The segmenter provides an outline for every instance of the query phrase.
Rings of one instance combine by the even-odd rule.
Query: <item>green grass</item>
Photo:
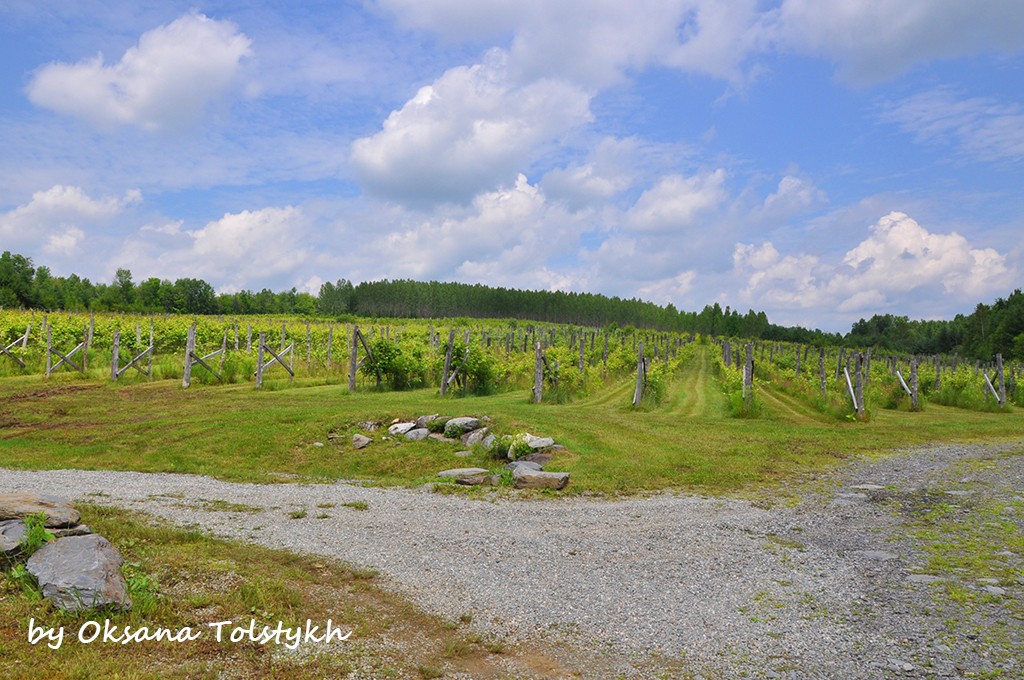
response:
[[[298,381],[290,388],[257,390],[250,384],[182,388],[165,382],[118,385],[66,376],[46,381],[37,376],[0,379],[0,457],[8,467],[104,469],[196,473],[234,481],[267,482],[323,479],[354,479],[382,485],[416,485],[435,480],[436,471],[455,466],[495,466],[481,451],[465,459],[451,455],[462,447],[431,441],[384,440],[385,430],[374,433],[374,443],[359,451],[351,450],[349,434],[360,420],[406,418],[432,413],[490,415],[499,434],[524,431],[552,437],[567,448],[548,467],[573,473],[569,492],[632,493],[677,488],[712,493],[737,493],[826,468],[847,457],[929,442],[1019,438],[1024,429],[1024,412],[990,413],[932,405],[925,411],[914,413],[877,408],[867,423],[836,421],[795,396],[754,385],[764,415],[757,418],[729,419],[724,398],[705,352],[668,383],[662,404],[639,412],[630,408],[633,379],[615,381],[584,398],[564,404],[530,404],[527,391],[461,399],[441,398],[435,389],[394,392],[349,392],[341,386]],[[331,432],[343,435],[319,448]]]

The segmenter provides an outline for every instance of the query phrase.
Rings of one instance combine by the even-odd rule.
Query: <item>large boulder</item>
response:
[[[28,559],[25,567],[36,579],[43,595],[61,609],[72,611],[109,606],[119,609],[131,608],[131,601],[128,596],[126,583],[121,572],[123,560],[117,549],[106,539],[96,534],[55,539],[43,546]]]
[[[0,495],[0,521],[12,519],[20,519],[28,515],[42,512],[46,515],[45,526],[50,528],[75,526],[80,522],[81,514],[71,506],[68,500],[56,496],[27,494],[16,493]]]
[[[452,438],[457,438],[464,434],[480,427],[480,419],[473,417],[459,417],[450,419],[446,422],[444,432],[445,436]]]
[[[514,486],[519,489],[536,489],[549,488],[557,490],[561,490],[567,486],[569,482],[569,473],[565,472],[551,472],[530,470],[523,467],[518,467],[513,472]]]

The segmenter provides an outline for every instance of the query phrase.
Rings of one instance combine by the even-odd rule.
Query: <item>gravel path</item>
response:
[[[1016,504],[1018,529],[1024,530],[1024,456],[997,456],[1024,447],[1023,441],[998,445],[949,445],[914,449],[875,461],[859,461],[803,486],[800,502],[757,502],[668,494],[625,500],[478,501],[415,490],[365,488],[346,484],[234,484],[197,476],[73,470],[29,472],[0,469],[0,489],[56,493],[71,498],[138,509],[173,522],[271,546],[336,557],[355,565],[377,568],[402,592],[429,610],[454,618],[472,611],[475,626],[514,638],[567,642],[589,654],[598,653],[625,675],[642,676],[667,660],[683,658],[686,671],[709,677],[957,677],[966,672],[1003,671],[1010,677],[1024,677],[1021,660],[978,632],[992,620],[1002,620],[1018,654],[1024,644],[1019,616],[1020,583],[1003,584],[1003,598],[967,613],[937,600],[935,586],[912,574],[924,566],[921,548],[905,530],[907,520],[886,501],[931,488],[952,501],[974,493]],[[231,512],[205,502],[214,500],[259,507],[260,512]],[[1010,554],[1019,575],[1024,575],[1021,555]],[[289,512],[306,509],[305,518],[290,519]],[[362,501],[367,511],[342,505]],[[951,615],[964,625],[950,630]],[[971,490],[942,490],[954,483]]]

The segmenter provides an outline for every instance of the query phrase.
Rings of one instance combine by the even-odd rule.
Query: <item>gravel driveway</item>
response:
[[[71,470],[31,472],[0,469],[0,489],[39,492],[138,509],[181,525],[197,525],[216,534],[327,556],[380,570],[394,586],[427,609],[454,618],[471,611],[475,626],[516,639],[546,641],[583,655],[599,654],[605,667],[627,676],[643,676],[682,657],[685,672],[708,677],[958,677],[967,672],[1002,672],[1007,677],[1024,677],[1021,605],[1024,559],[1010,550],[999,553],[1018,580],[996,584],[969,573],[953,574],[959,587],[979,595],[966,605],[942,595],[950,575],[924,575],[927,545],[909,529],[928,510],[905,501],[967,507],[976,502],[1004,503],[1003,518],[1024,532],[1024,454],[1024,441],[997,444],[932,446],[905,451],[874,461],[859,461],[803,484],[794,497],[749,501],[669,494],[623,500],[481,501],[417,490],[366,488],[345,484],[238,484],[185,475]],[[212,500],[258,507],[260,512],[230,512]],[[307,516],[295,520],[288,515],[302,508]],[[365,502],[367,511],[342,505]]]

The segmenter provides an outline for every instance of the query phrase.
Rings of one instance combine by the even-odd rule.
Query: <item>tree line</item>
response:
[[[878,315],[857,321],[846,335],[772,324],[764,312],[744,312],[714,303],[697,312],[679,311],[671,304],[661,306],[635,298],[627,299],[590,293],[522,290],[452,282],[393,280],[363,282],[355,285],[344,278],[322,284],[316,296],[293,288],[283,292],[246,290],[219,294],[204,279],[182,278],[173,281],[151,278],[136,283],[129,269],[118,269],[111,284],[95,283],[74,274],[65,277],[53,276],[46,266],[36,266],[25,256],[4,252],[0,258],[0,306],[75,311],[115,311],[148,313],[225,314],[280,314],[336,317],[455,318],[510,318],[597,327],[618,326],[812,344],[876,347],[896,352],[926,354],[957,352],[963,356],[987,360],[999,352],[1006,358],[1024,359],[1024,296],[1019,290],[991,305],[979,304],[972,315],[959,315],[951,321],[912,321],[902,316]]]

